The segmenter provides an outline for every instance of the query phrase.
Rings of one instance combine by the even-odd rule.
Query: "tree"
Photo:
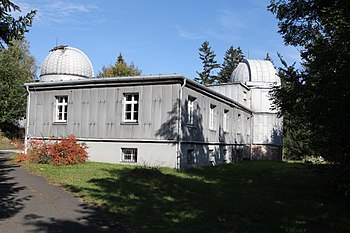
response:
[[[137,76],[141,75],[141,70],[140,70],[132,63],[129,65],[126,63],[121,53],[120,52],[116,62],[112,67],[112,65],[105,67],[107,66],[103,66],[102,69],[103,70],[99,72],[98,77],[102,78],[113,77],[120,77],[133,76]]]
[[[4,45],[9,43],[14,40],[20,40],[24,38],[24,33],[28,31],[28,27],[32,27],[32,22],[37,11],[32,10],[24,16],[19,16],[16,20],[11,13],[16,11],[21,12],[20,7],[8,0],[0,0],[0,47],[4,47]]]
[[[213,51],[212,51],[208,41],[206,41],[202,43],[200,48],[199,49],[199,57],[202,61],[203,67],[203,71],[201,72],[196,71],[199,76],[194,79],[196,81],[202,84],[211,84],[216,82],[217,76],[213,74],[214,70],[220,67],[220,66],[215,59],[216,56]]]
[[[21,41],[11,41],[11,42],[7,49],[1,49],[0,54],[0,123],[5,124],[9,124],[13,123],[17,120],[24,117],[26,112],[26,99],[27,93],[22,83],[33,81],[36,73],[36,67],[35,58],[31,55],[30,55],[28,43],[23,40]]]
[[[220,83],[228,83],[230,80],[231,75],[234,70],[238,65],[239,63],[243,61],[244,57],[244,55],[240,47],[239,47],[236,49],[232,46],[226,51],[223,63],[221,66],[221,69],[218,74],[217,82]]]
[[[273,64],[274,64],[274,63],[268,52],[267,52],[265,57],[264,60],[269,61]]]
[[[349,77],[350,71],[350,43],[349,39],[350,31],[350,5],[348,0],[288,0],[273,0],[268,8],[274,14],[279,21],[279,32],[283,36],[285,44],[299,47],[301,52],[302,66],[301,70],[285,65],[280,71],[282,80],[284,79],[285,85],[280,91],[276,90],[275,95],[275,105],[280,108],[282,113],[287,113],[299,122],[299,127],[303,127],[309,134],[309,151],[316,155],[320,155],[329,160],[350,164],[350,126],[349,122],[350,116],[350,81]]]
[[[280,110],[279,114],[283,116],[283,129],[284,151],[284,158],[288,159],[297,160],[301,159],[306,156],[312,156],[314,153],[311,148],[311,135],[308,123],[304,121],[301,112],[307,111],[304,104],[301,100],[304,88],[301,82],[299,82],[299,78],[302,74],[294,68],[295,64],[288,66],[287,64],[280,54],[278,54],[279,57],[283,66],[279,68],[278,76],[281,78],[281,87],[274,87],[271,93],[274,109],[275,110]]]

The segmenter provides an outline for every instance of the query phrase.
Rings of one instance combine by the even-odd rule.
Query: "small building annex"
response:
[[[230,83],[218,85],[206,86],[197,83],[181,75],[164,75],[106,78],[94,78],[94,72],[89,58],[80,50],[65,45],[53,48],[42,64],[40,82],[24,84],[28,91],[26,137],[26,147],[30,140],[41,140],[55,136],[60,137],[74,134],[80,142],[85,142],[88,147],[89,159],[93,161],[113,163],[123,163],[154,166],[164,166],[181,169],[193,166],[203,166],[213,164],[228,163],[241,159],[268,159],[281,160],[282,150],[281,119],[277,117],[277,113],[270,109],[271,104],[268,93],[274,86],[280,86],[280,81],[271,62],[262,60],[246,60],[240,64],[232,74]]]

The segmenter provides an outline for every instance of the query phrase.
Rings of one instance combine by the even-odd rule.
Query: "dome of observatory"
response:
[[[72,47],[64,46],[58,46],[52,49],[51,48],[49,55],[45,59],[43,63],[41,68],[40,81],[44,82],[57,81],[76,80],[81,79],[92,78],[94,75],[93,67],[89,59],[83,52],[78,49]]]
[[[280,80],[278,76],[275,74],[277,73],[273,65],[270,61],[264,60],[244,60],[243,62],[239,63],[235,70],[233,72],[231,76],[231,82],[241,82],[245,83],[249,82],[266,83],[273,83],[280,84]]]

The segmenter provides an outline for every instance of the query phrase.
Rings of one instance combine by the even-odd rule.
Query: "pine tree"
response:
[[[97,77],[103,78],[114,77],[120,77],[133,76],[137,76],[141,75],[141,70],[140,70],[132,63],[129,65],[126,63],[121,53],[119,53],[116,63],[112,66],[112,65],[105,67],[107,66],[103,66]]]
[[[120,52],[117,59],[117,63],[125,63],[125,61],[121,53]]]
[[[236,49],[232,46],[226,51],[223,63],[221,67],[221,69],[218,75],[217,82],[218,83],[228,83],[230,80],[231,75],[233,71],[238,65],[239,63],[243,61],[244,57],[244,55],[240,47],[239,47]]]
[[[269,61],[274,65],[274,63],[268,52],[267,52],[265,57],[264,60]]]
[[[36,13],[35,9],[31,11],[24,16],[20,16],[16,18],[12,17],[18,13],[22,11],[19,6],[15,4],[8,0],[0,0],[0,29],[1,33],[0,34],[0,47],[4,48],[6,44],[7,45],[11,43],[11,41],[18,40],[22,40],[24,37],[24,33],[28,31],[28,27],[32,27],[32,22]]]
[[[202,84],[212,84],[216,82],[217,76],[213,74],[215,69],[219,68],[220,66],[215,59],[216,56],[213,51],[212,51],[208,41],[206,41],[202,43],[200,48],[199,49],[199,57],[202,61],[203,67],[203,71],[201,72],[196,71],[199,76],[194,79],[196,81]]]

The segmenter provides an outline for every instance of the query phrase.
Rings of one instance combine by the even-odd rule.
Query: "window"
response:
[[[223,150],[224,160],[225,163],[229,161],[229,156],[228,151],[225,147]]]
[[[138,112],[139,106],[139,94],[137,93],[133,93],[135,94],[124,94],[124,122],[138,122],[138,116],[139,110]]]
[[[122,148],[122,162],[135,163],[137,162],[137,148]]]
[[[192,125],[193,125],[193,116],[194,110],[193,112],[194,108],[194,99],[189,97],[188,100],[187,105],[187,109],[188,115],[187,124]]]
[[[193,164],[194,162],[194,149],[188,149],[187,152],[187,164]]]
[[[247,92],[245,91],[243,91],[243,98],[246,102],[247,98]]]
[[[229,110],[224,109],[226,110],[224,110],[223,119],[223,131],[227,132],[229,127]]]
[[[208,155],[209,163],[210,164],[214,166],[216,165],[216,153],[215,146],[211,145],[209,145]]]
[[[209,120],[209,129],[212,129],[213,131],[214,127],[215,113],[215,110],[216,106],[214,105],[210,105]]]
[[[55,122],[63,122],[63,123],[67,122],[67,118],[68,104],[68,96],[56,96],[55,105],[55,110],[56,108],[55,115]]]
[[[192,125],[194,124],[194,103],[196,98],[192,97],[193,96],[188,96],[188,100],[187,104],[188,110],[188,117],[187,124]]]

